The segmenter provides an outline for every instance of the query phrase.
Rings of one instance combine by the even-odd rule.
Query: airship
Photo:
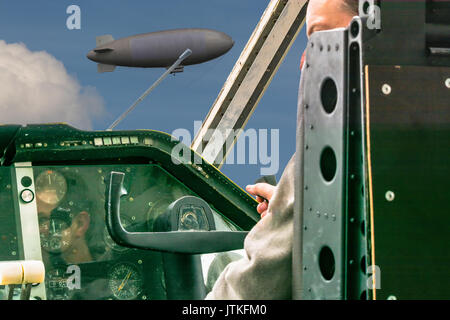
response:
[[[147,68],[169,68],[179,57],[182,53],[188,49],[192,50],[192,54],[184,60],[182,65],[176,72],[180,72],[184,66],[202,63],[219,57],[226,53],[233,47],[234,43],[231,37],[224,33],[213,30],[196,28],[198,29],[177,29],[140,34],[116,40],[110,35],[104,35],[96,38],[96,48],[92,50],[87,54],[87,58],[98,63],[98,72],[113,72],[117,66]]]

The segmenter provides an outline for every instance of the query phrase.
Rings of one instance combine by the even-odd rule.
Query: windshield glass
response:
[[[158,165],[113,165],[109,166],[36,166],[2,169],[0,177],[1,188],[0,199],[2,210],[0,217],[1,238],[0,247],[1,261],[22,259],[43,260],[46,272],[45,283],[33,289],[31,298],[50,299],[117,299],[121,300],[144,299],[166,299],[165,283],[161,253],[145,250],[132,249],[118,245],[110,237],[105,224],[105,199],[108,180],[112,171],[125,173],[124,187],[128,194],[121,197],[121,218],[124,228],[131,232],[143,232],[154,231],[157,218],[167,211],[168,207],[177,200],[186,196],[198,196]],[[236,226],[211,207],[215,230],[237,230]]]

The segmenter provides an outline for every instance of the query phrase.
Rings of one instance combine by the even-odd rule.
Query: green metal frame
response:
[[[12,136],[10,132],[15,131],[15,134],[4,151],[1,160],[2,166],[8,166],[20,162],[31,162],[35,165],[55,165],[59,164],[70,165],[82,165],[124,163],[136,164],[155,163],[159,165],[200,196],[219,212],[225,216],[244,230],[249,230],[259,219],[256,208],[258,202],[214,167],[205,161],[196,153],[186,146],[184,151],[188,153],[187,159],[191,159],[190,163],[183,163],[183,158],[178,155],[173,156],[182,163],[176,164],[172,159],[172,151],[180,142],[168,134],[150,130],[91,132],[78,130],[68,125],[62,124],[49,124],[47,125],[31,125],[15,128],[10,126],[0,127],[0,137],[3,131]]]

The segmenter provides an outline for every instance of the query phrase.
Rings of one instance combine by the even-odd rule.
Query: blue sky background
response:
[[[115,129],[119,130],[152,129],[170,133],[181,127],[193,131],[194,121],[204,119],[268,4],[269,0],[168,0],[164,1],[148,0],[90,0],[78,1],[48,0],[30,1],[20,0],[10,1],[0,0],[0,38],[8,43],[22,42],[32,51],[46,51],[64,64],[69,74],[78,80],[81,85],[94,87],[103,98],[107,112],[103,117],[94,120],[93,130],[104,130],[150,86],[162,73],[164,69],[144,69],[118,68],[112,73],[98,74],[96,64],[86,58],[87,52],[95,47],[95,36],[110,34],[116,39],[136,34],[176,28],[208,28],[225,32],[233,38],[235,45],[226,55],[201,65],[186,67],[185,72],[168,78]],[[280,129],[280,163],[277,178],[279,179],[284,167],[295,150],[296,110],[300,57],[306,44],[305,30],[300,34],[248,123],[246,128],[263,129]],[[222,171],[239,185],[244,186],[255,181],[259,177],[261,165],[230,165],[223,166]],[[68,30],[66,26],[67,15],[66,10],[71,3],[81,7],[81,30]]]

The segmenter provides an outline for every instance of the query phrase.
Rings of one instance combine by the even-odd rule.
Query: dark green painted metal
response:
[[[17,209],[17,202],[13,200],[16,199],[17,195],[15,191],[14,170],[11,168],[0,168],[0,206],[2,214],[0,214],[0,233],[1,237],[0,242],[0,261],[6,261],[23,259],[22,253],[23,251],[21,242],[17,239],[21,239],[20,220],[14,213]]]
[[[444,1],[410,0],[402,1],[379,0],[377,2],[381,11],[381,30],[376,36],[364,42],[364,47],[366,64],[375,65],[409,65],[450,66],[450,53],[448,50],[446,54],[431,54],[431,48],[438,47],[450,50],[447,45],[442,45],[443,38],[436,41],[433,32],[427,34],[427,32],[433,24],[444,24],[448,26],[450,23],[450,2]]]
[[[249,230],[259,219],[256,209],[256,201],[214,167],[202,160],[200,156],[185,146],[185,151],[192,163],[177,163],[173,161],[172,156],[179,160],[183,160],[180,155],[172,154],[173,149],[179,143],[167,134],[150,130],[140,131],[91,132],[81,131],[63,124],[46,124],[48,125],[10,126],[0,127],[2,153],[0,172],[0,205],[2,203],[0,251],[3,260],[15,260],[24,258],[18,203],[19,197],[14,165],[31,163],[36,168],[56,168],[62,170],[74,170],[81,175],[89,176],[91,182],[98,181],[98,186],[94,183],[89,185],[90,194],[97,200],[97,205],[102,203],[102,193],[104,174],[113,168],[120,167],[129,175],[128,182],[135,176],[134,182],[126,185],[128,195],[124,201],[124,211],[129,220],[131,211],[140,228],[150,227],[151,221],[142,226],[141,221],[148,218],[149,199],[154,199],[147,194],[153,191],[147,187],[157,182],[155,174],[145,175],[143,171],[151,173],[150,167],[160,168],[170,176],[175,179],[193,194],[203,198],[218,213],[223,215],[225,220],[231,221],[238,229]],[[96,257],[90,262],[77,264],[82,274],[82,290],[71,291],[65,299],[102,299],[111,297],[111,293],[103,288],[113,267],[122,263],[132,263],[141,273],[145,288],[136,299],[163,299],[172,298],[166,285],[179,282],[173,277],[173,273],[181,270],[184,266],[164,265],[160,252],[137,250],[122,252],[105,251],[105,256]],[[104,245],[102,224],[97,219],[96,210],[92,209],[90,221],[97,221],[91,225],[100,228],[94,232],[100,238],[90,241],[90,250],[102,249]],[[46,262],[46,270],[50,275],[61,268],[63,274],[68,266],[56,256],[55,261]],[[204,295],[195,294],[195,288],[186,288],[184,297],[198,299]],[[46,283],[48,299],[58,299],[54,290],[48,290],[50,284]],[[203,274],[197,274],[200,280]]]
[[[259,219],[256,209],[257,203],[254,199],[214,167],[205,161],[188,147],[185,149],[192,164],[177,164],[172,161],[172,149],[180,142],[169,135],[164,133],[150,130],[91,132],[78,130],[70,126],[62,124],[49,124],[47,125],[30,125],[20,128],[6,150],[2,159],[3,165],[7,166],[19,162],[31,162],[35,165],[63,164],[68,165],[128,163],[132,164],[157,163],[207,202],[219,212],[235,223],[244,230],[249,230]],[[112,145],[112,137],[137,137],[136,143]],[[94,142],[96,138],[105,139],[111,138],[111,145],[96,146]],[[0,127],[0,136],[5,132],[10,133],[10,127]],[[180,156],[176,156],[178,160],[183,160]]]
[[[0,135],[0,156],[1,164],[3,161],[4,153],[5,153],[8,147],[13,141],[14,137],[20,129],[21,125],[2,125],[0,130],[1,134]]]
[[[302,291],[304,299],[384,299],[396,297],[402,299],[449,298],[448,268],[450,266],[448,229],[450,208],[446,197],[448,188],[450,152],[450,114],[449,110],[450,94],[446,81],[450,76],[449,69],[444,67],[425,67],[432,65],[448,65],[448,58],[427,55],[426,23],[435,23],[423,1],[393,4],[382,0],[382,33],[367,29],[366,19],[355,18],[347,31],[330,31],[314,33],[310,39],[304,73],[305,87],[300,94],[304,95],[305,127],[303,211],[303,250]],[[336,73],[343,79],[338,84],[338,94],[346,97],[348,101],[338,101],[338,106],[332,114],[324,114],[319,95],[324,79]],[[327,144],[333,147],[337,160],[337,176],[327,184],[320,174],[320,153]],[[319,264],[320,250],[325,246],[331,248],[335,261],[335,273],[329,281],[325,280]],[[349,51],[335,61],[325,41],[335,40],[339,32],[347,34]],[[319,219],[330,207],[338,212],[336,224],[331,227]],[[377,74],[366,84],[366,65]],[[387,190],[395,193],[395,201],[386,200]],[[411,22],[407,17],[416,17],[413,29],[407,29]],[[392,92],[382,93],[383,84],[388,84]],[[374,216],[371,216],[369,199],[374,202]],[[396,67],[383,67],[387,60]],[[316,46],[318,39],[324,40],[323,46]],[[366,105],[370,102],[370,114],[366,114]]]
[[[450,294],[450,235],[449,231],[450,219],[449,185],[450,177],[450,89],[445,86],[445,79],[450,78],[450,67],[376,66],[369,66],[370,128],[373,192],[373,201],[375,262],[381,269],[381,289],[377,290],[377,299],[385,299],[391,296],[401,299],[450,299]],[[381,88],[385,83],[391,87],[391,94],[382,93]],[[389,191],[393,192],[394,198],[389,201],[385,195]]]
[[[303,72],[305,84],[301,92],[304,96],[305,120],[303,213],[303,251],[302,290],[304,299],[369,299],[367,268],[370,261],[370,242],[368,241],[367,188],[365,142],[364,84],[361,45],[363,37],[363,27],[361,19],[356,16],[347,30],[314,33],[309,42],[306,62],[308,66]],[[336,173],[333,179],[324,179],[323,171],[328,171],[321,162],[321,155],[327,146],[332,148],[336,158]],[[332,92],[327,92],[322,89],[327,78],[333,79],[337,88],[336,108],[331,112],[326,111],[326,99],[320,98],[322,94],[332,95]],[[335,261],[326,261],[323,248],[330,248]]]
[[[370,297],[370,292],[367,287],[367,272],[370,261],[370,243],[367,231],[369,222],[367,212],[368,205],[367,200],[367,177],[365,167],[367,162],[365,140],[365,105],[364,88],[362,43],[366,31],[363,26],[364,21],[359,18],[354,18],[350,25],[348,55],[348,88],[347,92],[348,100],[347,117],[346,140],[346,195],[345,199],[346,207],[346,235],[345,239],[346,245],[346,295],[346,299],[366,299]]]

